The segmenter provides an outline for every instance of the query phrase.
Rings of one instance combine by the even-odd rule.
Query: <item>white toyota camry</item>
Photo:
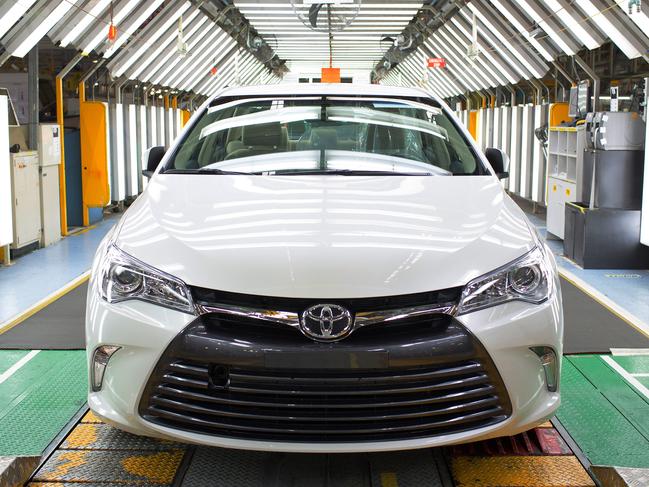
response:
[[[87,344],[91,410],[108,423],[134,433],[231,448],[302,452],[380,451],[426,447],[515,434],[547,420],[558,407],[563,321],[559,284],[553,257],[499,181],[507,176],[507,156],[495,148],[482,154],[444,102],[419,89],[352,85],[283,85],[226,89],[204,104],[170,148],[152,147],[143,157],[150,183],[100,246],[94,263],[87,304]]]

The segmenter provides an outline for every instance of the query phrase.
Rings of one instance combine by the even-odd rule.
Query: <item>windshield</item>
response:
[[[370,98],[324,96],[320,97],[286,97],[252,98],[218,102],[208,107],[179,145],[163,171],[185,173],[306,174],[346,174],[369,173],[419,175],[463,175],[488,174],[463,135],[441,108],[432,104],[396,98]]]

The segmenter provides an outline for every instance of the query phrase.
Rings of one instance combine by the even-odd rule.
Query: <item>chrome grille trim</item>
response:
[[[353,329],[382,323],[408,319],[435,314],[455,315],[457,308],[456,303],[446,303],[437,305],[425,305],[378,311],[363,311],[355,314]],[[299,314],[294,312],[253,308],[224,304],[204,305],[199,303],[198,310],[200,315],[215,313],[248,318],[299,328]]]

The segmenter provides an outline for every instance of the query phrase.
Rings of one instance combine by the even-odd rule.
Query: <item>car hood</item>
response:
[[[398,295],[460,286],[519,257],[535,245],[524,214],[504,192],[498,180],[491,176],[273,176],[160,174],[151,180],[146,190],[124,215],[115,245],[129,254],[192,285],[220,290],[258,295],[313,298],[342,298]]]

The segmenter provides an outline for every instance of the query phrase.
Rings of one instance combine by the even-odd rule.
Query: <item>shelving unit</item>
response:
[[[549,129],[548,152],[547,216],[547,231],[560,239],[564,239],[565,207],[566,202],[575,202],[577,195],[577,161],[578,157],[577,144],[577,128],[556,126]]]

